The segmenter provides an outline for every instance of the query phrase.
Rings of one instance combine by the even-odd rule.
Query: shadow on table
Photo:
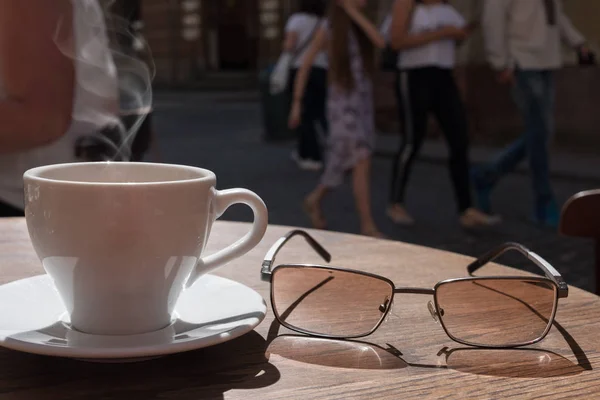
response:
[[[366,342],[357,341],[324,339],[298,335],[279,335],[271,342],[267,350],[271,354],[276,354],[285,358],[304,363],[338,368],[359,369],[400,369],[409,366],[402,358],[379,346]]]
[[[294,334],[278,335],[279,323],[274,320],[269,332],[267,352],[286,358],[305,363],[331,367],[355,369],[400,369],[406,367],[440,369],[452,369],[466,373],[491,376],[518,378],[547,378],[576,375],[592,368],[584,352],[573,338],[559,324],[555,323],[559,331],[568,343],[577,359],[577,365],[559,354],[546,350],[529,348],[507,349],[489,349],[470,347],[450,348],[444,347],[436,354],[441,359],[435,364],[426,364],[409,362],[402,358],[402,353],[389,343],[386,348],[369,342],[353,340],[338,340],[318,338]]]
[[[541,349],[499,349],[455,348],[457,349],[442,349],[441,353],[445,353],[447,368],[470,374],[516,378],[547,378],[571,376],[579,374],[585,370],[582,366],[575,364],[566,358],[553,352]]]
[[[265,355],[267,344],[262,336],[253,331],[241,337],[226,343],[199,350],[137,363],[113,364],[91,363],[59,358],[35,356],[8,350],[0,350],[0,383],[3,393],[10,394],[11,399],[50,399],[100,398],[121,399],[186,398],[223,399],[225,392],[232,390],[262,388],[275,384],[280,379],[280,374],[276,367],[269,363]]]

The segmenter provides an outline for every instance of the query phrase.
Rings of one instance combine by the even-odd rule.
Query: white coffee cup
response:
[[[186,166],[161,164],[100,162],[52,165],[31,169],[24,174],[26,220],[32,243],[46,271],[52,278],[69,314],[73,328],[84,333],[103,335],[126,335],[150,332],[164,328],[171,323],[173,310],[180,294],[202,275],[248,252],[260,242],[267,228],[268,216],[265,204],[256,194],[244,189],[216,190],[216,177],[212,171]],[[213,222],[235,203],[247,204],[254,212],[254,222],[248,234],[234,244],[210,256],[202,256]]]

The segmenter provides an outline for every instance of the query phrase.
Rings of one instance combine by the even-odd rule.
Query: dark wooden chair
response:
[[[596,294],[600,294],[600,190],[591,190],[578,193],[569,199],[564,206],[562,211],[559,232],[567,236],[590,238],[595,241],[596,290]]]

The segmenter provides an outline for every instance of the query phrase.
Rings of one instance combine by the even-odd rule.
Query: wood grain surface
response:
[[[396,295],[391,314],[374,334],[359,341],[337,341],[311,338],[293,333],[277,325],[270,309],[264,322],[251,333],[230,342],[209,348],[138,363],[120,364],[98,364],[58,358],[37,356],[0,348],[0,399],[7,399],[315,399],[500,398],[600,398],[600,297],[571,287],[569,298],[559,300],[557,322],[545,340],[534,346],[517,350],[488,350],[466,347],[450,340],[432,318],[427,308],[431,295]],[[333,255],[332,265],[373,272],[389,278],[398,286],[432,287],[440,280],[465,276],[469,257],[402,243],[328,232],[310,231]],[[43,273],[43,269],[32,249],[23,219],[0,219],[0,284]],[[261,244],[249,254],[218,270],[216,274],[239,281],[255,289],[269,302],[269,284],[260,280],[261,262],[269,247],[291,228],[271,226]],[[277,263],[323,263],[300,237],[289,242],[277,258]],[[248,228],[247,224],[219,222],[214,225],[207,253],[225,246],[240,237]],[[492,275],[515,275],[521,272],[498,266],[486,266],[480,272]],[[544,249],[531,249],[543,255]]]

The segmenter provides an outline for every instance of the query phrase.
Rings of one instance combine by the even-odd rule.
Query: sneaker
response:
[[[320,171],[323,167],[323,163],[318,161],[307,159],[298,162],[298,165],[300,169],[308,171]]]
[[[296,163],[298,164],[298,163],[303,160],[301,159],[297,150],[293,150],[290,155],[290,159]]]
[[[560,220],[560,210],[555,202],[550,202],[541,209],[537,211],[534,218],[534,222],[539,225],[543,227],[555,229],[558,228]]]
[[[290,156],[291,160],[294,161],[301,170],[312,171],[320,171],[323,167],[323,163],[319,161],[308,159],[304,159],[300,157],[297,150],[293,150]]]
[[[398,204],[388,207],[387,212],[386,211],[388,217],[396,224],[402,226],[411,226],[415,225],[415,221],[406,210],[404,207]]]
[[[465,228],[472,228],[497,225],[501,222],[501,217],[487,214],[477,209],[473,208],[469,208],[459,217],[459,221],[461,225]]]
[[[491,214],[491,196],[492,186],[483,179],[482,174],[478,169],[473,169],[471,173],[471,177],[473,184],[475,195],[475,200],[478,208],[482,211],[487,214]]]

